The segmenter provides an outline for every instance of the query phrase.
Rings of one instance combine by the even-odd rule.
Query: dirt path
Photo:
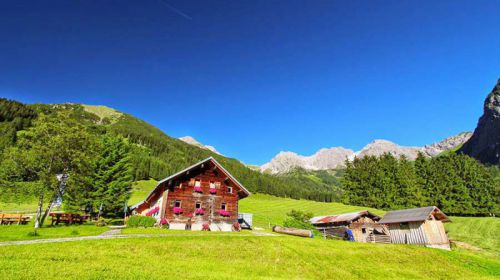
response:
[[[263,234],[257,233],[236,235],[232,234],[219,234],[215,235],[199,234],[137,234],[121,234],[121,230],[117,229],[113,229],[105,232],[99,235],[93,236],[72,237],[62,238],[39,239],[31,240],[12,241],[8,241],[0,242],[0,246],[23,245],[35,244],[48,243],[53,243],[68,242],[88,240],[99,240],[114,239],[137,238],[143,238],[166,237],[185,237],[196,236],[200,237],[221,236],[241,237],[258,236],[280,236],[273,234],[269,233]]]

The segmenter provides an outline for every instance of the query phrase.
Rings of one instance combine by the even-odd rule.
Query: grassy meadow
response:
[[[338,241],[279,236],[275,237],[241,236],[236,235],[224,236],[211,235],[195,236],[186,236],[138,238],[107,240],[94,240],[74,242],[3,247],[0,251],[0,279],[201,279],[378,279],[494,279],[500,276],[500,261],[465,252],[450,252],[413,246],[383,245],[364,244]]]
[[[452,223],[445,223],[445,227],[451,240],[463,242],[476,247],[480,249],[480,251],[495,256],[496,258],[500,258],[500,219],[495,217],[451,217]]]
[[[98,227],[91,223],[80,225],[70,225],[46,226],[38,230],[36,236],[33,235],[33,224],[31,223],[25,225],[0,225],[0,242],[3,241],[31,240],[36,239],[56,238],[65,237],[72,237],[85,236],[98,235],[108,230],[108,227]]]
[[[312,239],[287,236],[255,236],[255,232],[245,231],[237,233],[173,231],[156,228],[125,228],[121,234],[132,235],[126,239],[92,240],[56,243],[4,246],[0,247],[0,279],[163,279],[168,278],[191,279],[356,279],[498,279],[500,275],[500,250],[498,240],[500,233],[500,220],[496,218],[451,217],[452,222],[445,225],[451,240],[466,242],[468,246],[460,244],[452,252],[409,245],[375,244],[365,244],[316,238]],[[255,194],[240,201],[240,212],[253,213],[254,225],[268,230],[269,225],[280,224],[291,209],[306,211],[318,215],[352,212],[368,208],[334,203],[327,203],[274,197],[269,195]],[[110,229],[90,224],[69,226],[45,227],[39,230],[39,236],[32,236],[32,224],[21,226],[0,226],[0,241],[28,240],[33,239],[98,235]],[[134,204],[142,200],[157,183],[153,180],[136,182],[129,204]],[[367,209],[383,216],[384,211],[373,209]],[[159,235],[154,237],[140,237],[135,234]],[[29,204],[23,204],[23,208],[29,208]]]

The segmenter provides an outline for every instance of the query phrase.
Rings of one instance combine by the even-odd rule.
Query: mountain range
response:
[[[373,156],[379,156],[385,153],[390,153],[397,157],[404,156],[413,161],[420,152],[424,155],[430,157],[436,156],[443,152],[459,148],[462,145],[472,136],[472,132],[464,132],[459,134],[445,139],[439,142],[422,147],[402,146],[387,140],[378,139],[368,144],[359,151],[355,151],[341,147],[325,148],[321,149],[311,156],[305,156],[292,152],[281,152],[274,157],[271,161],[261,166],[261,171],[273,173],[286,173],[295,168],[300,168],[308,170],[323,170],[340,168],[344,167],[346,159],[351,160],[356,157]]]

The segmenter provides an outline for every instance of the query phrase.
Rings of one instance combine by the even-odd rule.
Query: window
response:
[[[400,223],[400,229],[403,230],[407,230],[411,229],[409,227],[409,223],[405,222],[407,223]]]
[[[227,188],[227,192],[230,193],[234,192],[233,191],[231,186],[228,186]]]
[[[210,182],[210,188],[212,189],[217,188],[215,186],[215,182],[211,181]]]
[[[196,179],[195,182],[195,187],[201,187],[201,180],[200,179]]]
[[[226,203],[222,203],[221,206],[221,210],[224,210],[225,212],[226,208]]]
[[[181,201],[180,200],[176,200],[174,204],[174,207],[179,207],[180,209],[181,205]]]
[[[200,202],[196,202],[195,207],[196,209],[200,209],[201,207],[201,203]]]

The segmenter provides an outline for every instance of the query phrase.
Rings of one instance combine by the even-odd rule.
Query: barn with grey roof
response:
[[[435,248],[450,249],[449,240],[443,225],[444,222],[450,222],[449,218],[438,208],[434,206],[427,207],[392,211],[387,212],[385,216],[378,223],[387,225],[390,233],[391,243],[407,244],[411,244]]]

